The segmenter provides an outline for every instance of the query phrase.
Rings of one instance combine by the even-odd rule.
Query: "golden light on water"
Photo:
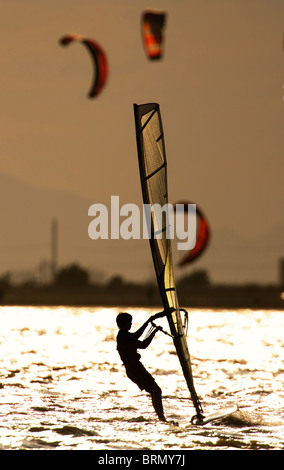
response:
[[[188,339],[196,388],[206,413],[233,403],[239,404],[241,412],[249,416],[247,427],[235,430],[227,426],[196,428],[189,425],[194,411],[171,339],[159,332],[149,347],[141,352],[143,362],[163,390],[165,412],[168,417],[180,421],[177,429],[163,426],[156,420],[149,397],[127,378],[116,349],[116,315],[121,309],[116,308],[12,307],[0,307],[1,328],[0,333],[1,374],[0,412],[3,418],[0,433],[0,445],[10,449],[29,448],[86,449],[166,448],[170,446],[195,449],[216,448],[216,443],[229,434],[232,447],[235,439],[241,448],[247,448],[251,439],[252,425],[255,440],[261,448],[267,445],[274,449],[284,442],[284,430],[280,415],[283,409],[284,331],[284,314],[279,311],[253,311],[249,310],[231,311],[196,310],[189,311],[189,324]],[[154,311],[153,309],[128,309],[133,316],[133,331]]]

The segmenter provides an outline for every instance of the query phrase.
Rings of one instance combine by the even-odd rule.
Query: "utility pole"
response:
[[[281,288],[284,288],[284,258],[281,258],[279,261],[279,283]]]
[[[58,266],[58,223],[57,219],[53,219],[51,225],[51,277],[52,283],[55,279],[56,274]]]

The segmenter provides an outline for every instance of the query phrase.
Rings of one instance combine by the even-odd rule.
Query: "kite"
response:
[[[92,98],[96,97],[102,90],[107,80],[108,74],[108,67],[107,58],[105,53],[99,44],[93,40],[78,34],[69,34],[62,37],[59,41],[61,45],[66,46],[74,41],[78,41],[83,43],[86,47],[90,53],[94,64],[94,77],[92,85],[88,94],[89,97]]]
[[[195,247],[186,254],[178,263],[180,267],[184,266],[192,262],[198,258],[203,252],[207,246],[209,242],[210,236],[210,229],[207,221],[204,214],[198,206],[196,206],[197,224],[196,242]],[[193,204],[190,202],[179,202],[173,206],[176,212],[176,205],[179,204],[183,204],[185,214],[188,210],[188,204]]]
[[[161,12],[149,10],[145,10],[142,15],[142,36],[145,50],[147,57],[151,60],[158,60],[162,58],[163,54],[163,44],[164,40],[163,35],[163,29],[165,25],[166,19],[166,12]]]

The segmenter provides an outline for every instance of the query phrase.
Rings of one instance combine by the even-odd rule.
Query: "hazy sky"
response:
[[[85,197],[92,203],[110,201],[111,195],[119,195],[122,202],[141,203],[133,113],[133,103],[160,102],[166,142],[170,203],[186,198],[199,204],[207,215],[213,230],[226,229],[257,240],[270,231],[284,226],[283,202],[284,142],[283,136],[284,88],[284,54],[282,48],[282,38],[284,30],[284,0],[157,0],[153,2],[124,0],[0,0],[0,55],[1,59],[0,92],[1,108],[0,173],[37,187],[63,190]],[[87,98],[93,72],[90,58],[81,44],[74,44],[64,49],[58,43],[60,36],[72,32],[81,33],[98,41],[107,52],[110,70],[108,83],[99,97],[93,100]],[[168,15],[165,31],[165,52],[163,62],[151,63],[146,59],[141,40],[140,23],[141,11],[149,6],[166,10]],[[273,252],[274,259],[284,255],[283,237],[278,240],[277,253]],[[259,244],[259,255],[272,248]]]

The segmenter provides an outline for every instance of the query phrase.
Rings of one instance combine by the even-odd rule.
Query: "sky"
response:
[[[10,197],[20,202],[24,187],[56,194],[60,192],[85,201],[84,218],[76,220],[75,215],[68,232],[77,231],[77,224],[83,224],[82,231],[87,234],[89,220],[86,216],[89,204],[109,203],[112,195],[119,195],[121,203],[142,203],[137,157],[133,111],[133,103],[159,102],[161,108],[168,162],[169,199],[172,203],[181,200],[189,200],[198,204],[206,214],[212,231],[212,243],[193,269],[208,268],[213,279],[220,281],[246,281],[275,282],[277,278],[277,262],[284,254],[283,172],[284,164],[283,114],[284,110],[284,55],[282,47],[284,28],[284,1],[274,0],[157,0],[153,2],[125,0],[0,0],[1,100],[0,176],[13,182]],[[107,244],[88,240],[88,248],[78,260],[113,274],[121,272],[128,278],[150,275],[151,261],[148,246],[136,255],[137,243],[129,250],[125,243]],[[107,54],[109,65],[109,77],[105,88],[97,98],[91,100],[87,97],[93,73],[90,58],[80,43],[64,48],[58,42],[63,35],[74,32],[89,36],[101,44]],[[149,7],[167,11],[163,61],[152,63],[146,59],[141,39],[140,20],[142,11]],[[2,203],[2,242],[0,237],[0,272],[16,268],[5,251],[4,225],[13,225],[18,216],[15,202],[13,213]],[[76,259],[76,254],[65,253],[68,236],[67,229],[60,246],[61,263]],[[30,254],[18,258],[19,269],[31,268],[36,262]],[[31,239],[42,219],[36,217],[20,223],[29,226]],[[20,245],[22,235],[18,229],[18,239],[12,239]]]

